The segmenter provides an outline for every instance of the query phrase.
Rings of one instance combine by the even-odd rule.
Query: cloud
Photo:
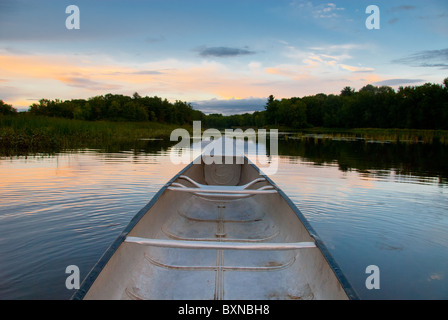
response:
[[[411,11],[416,9],[416,7],[411,5],[403,5],[399,6],[393,7],[387,10],[387,12],[391,14],[398,13],[402,13]],[[393,18],[388,20],[387,22],[392,25],[393,24],[397,23],[400,19],[396,17]]]
[[[122,87],[118,85],[113,85],[91,80],[86,78],[80,77],[62,77],[58,79],[68,85],[73,87],[77,87],[92,90],[114,90],[119,89]]]
[[[164,42],[166,40],[164,36],[162,35],[158,36],[149,36],[145,38],[145,42],[149,43],[153,43]]]
[[[444,19],[448,18],[448,13],[446,12],[442,12],[437,14],[431,15],[426,15],[420,16],[417,18],[424,20]]]
[[[445,277],[446,276],[442,273],[432,273],[427,279],[428,282],[435,280],[443,280]]]
[[[363,67],[359,67],[342,64],[339,64],[340,67],[345,70],[352,72],[373,72],[374,70],[373,68]]]
[[[0,48],[0,55],[26,55],[30,54],[29,52],[12,47],[8,46],[4,46],[6,47]]]
[[[272,75],[276,75],[288,78],[295,81],[306,80],[312,78],[310,69],[318,67],[318,62],[313,62],[311,59],[308,63],[308,66],[299,66],[288,64],[282,64],[277,66],[266,68],[265,71],[268,74]]]
[[[207,114],[214,113],[218,113],[226,115],[238,114],[247,113],[251,113],[257,111],[261,111],[265,109],[267,98],[247,98],[243,99],[228,99],[224,100],[220,99],[211,99],[207,100],[195,101],[191,102],[191,104],[194,108],[202,111]]]
[[[348,71],[354,73],[370,73],[375,71],[375,68],[358,65],[356,66],[349,64],[353,59],[350,51],[359,49],[359,45],[349,44],[330,45],[305,48],[297,48],[286,43],[283,55],[292,60],[291,62],[269,67],[265,69],[266,73],[274,75],[281,75],[289,78],[293,80],[302,80],[309,79],[313,77],[320,77],[324,75],[336,74],[342,71]]]
[[[408,11],[416,9],[416,7],[411,5],[404,5],[400,6],[394,7],[389,10],[392,12],[399,12]]]
[[[366,50],[366,44],[358,44],[348,43],[346,44],[330,45],[310,47],[309,49],[315,51],[320,52],[319,54],[324,57],[339,61],[347,60],[353,58],[350,52],[356,50]]]
[[[105,73],[105,75],[159,75],[164,73],[159,71],[153,70],[142,70],[140,71],[136,71],[124,72],[120,71],[108,73]]]
[[[316,19],[322,19],[335,18],[339,17],[339,12],[344,11],[346,8],[339,7],[335,4],[330,2],[331,3],[326,3],[318,5],[314,5],[311,1],[305,1],[300,0],[291,2],[291,6],[298,8],[302,12],[306,11],[312,15]]]
[[[340,11],[346,10],[345,9],[341,7],[337,7],[336,4],[332,3],[327,3],[329,4],[324,4],[316,7],[313,12],[315,17],[322,18],[334,18],[339,16],[338,13]]]
[[[7,85],[9,86],[2,85],[1,87],[0,85],[0,100],[6,101],[17,94],[18,90],[16,87],[11,86]]]
[[[0,87],[0,100],[2,100],[6,103],[11,104],[12,106],[20,111],[24,111],[28,109],[29,105],[31,104],[29,99],[23,98],[31,94],[28,88],[22,88],[20,83],[12,83],[11,85],[7,84],[2,84]],[[41,98],[33,100],[33,102],[37,101]]]
[[[353,48],[349,45],[338,45],[321,47],[299,48],[286,44],[286,49],[283,55],[290,59],[299,60],[303,62],[308,62],[314,60],[323,63],[328,63],[333,66],[336,62],[345,60],[353,58],[347,52]]]
[[[256,52],[238,48],[226,47],[208,47],[210,48],[204,47],[206,48],[200,48],[199,50],[199,54],[204,57],[210,57],[208,56],[217,57],[231,57],[249,55],[255,54]]]
[[[143,70],[141,71],[137,71],[129,73],[129,74],[138,75],[157,75],[162,74],[162,72],[153,70]]]
[[[373,83],[372,84],[372,85],[379,86],[392,86],[390,87],[404,85],[406,84],[419,83],[425,82],[425,80],[421,79],[389,79],[387,80],[378,81]]]
[[[392,24],[396,24],[394,23],[398,22],[399,19],[398,18],[394,18],[387,21],[389,22],[387,23]]]
[[[434,67],[442,69],[448,69],[448,49],[435,50],[431,50],[421,51],[405,57],[398,59],[392,60],[392,64],[393,63],[403,64],[415,67]]]
[[[146,84],[155,78],[163,76],[165,72],[157,71],[158,67],[145,65],[141,65],[141,69],[119,65],[103,57],[99,57],[97,61],[87,61],[83,56],[66,56],[54,55],[40,56],[30,55],[26,56],[22,55],[14,56],[0,55],[0,71],[4,79],[21,79],[29,84],[34,83],[33,86],[37,85],[36,80],[42,81],[47,80],[56,80],[66,84],[71,87],[75,87],[84,88],[90,90],[110,90],[122,88],[124,84]],[[163,71],[168,71],[164,67]],[[26,86],[23,81],[23,86]]]

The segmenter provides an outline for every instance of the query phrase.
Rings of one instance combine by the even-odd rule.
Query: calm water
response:
[[[381,143],[361,141],[342,141],[312,138],[305,140],[279,141],[279,171],[271,177],[297,205],[323,240],[362,299],[448,299],[448,147],[439,145]],[[130,220],[172,176],[184,167],[170,162],[170,141],[143,141],[121,151],[82,150],[37,157],[0,158],[0,299],[69,299],[73,292],[65,288],[65,268],[69,265],[78,265],[83,278]],[[371,264],[380,268],[380,289],[368,290],[364,284],[368,275],[364,271]]]

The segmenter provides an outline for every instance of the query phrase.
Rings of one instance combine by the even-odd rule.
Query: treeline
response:
[[[301,98],[295,97],[279,100],[271,95],[267,100],[264,111],[226,116],[219,114],[206,115],[201,111],[193,109],[189,103],[181,101],[170,102],[159,97],[142,97],[136,92],[132,97],[108,94],[87,99],[68,100],[64,101],[43,99],[29,107],[28,114],[95,121],[96,120],[129,121],[150,121],[177,125],[190,124],[195,120],[201,120],[204,127],[221,129],[235,127],[282,127],[296,129],[315,127],[338,128],[389,128],[412,129],[441,129],[448,130],[448,78],[446,78],[443,85],[429,83],[419,86],[400,87],[396,92],[392,87],[367,85],[358,91],[346,86],[339,94],[318,94]],[[0,114],[13,114],[17,111],[0,100]]]
[[[357,91],[350,87],[345,87],[339,95],[331,94],[319,94],[300,98],[296,97],[278,100],[272,94],[268,99],[264,111],[249,114],[226,116],[215,114],[207,115],[207,123],[213,127],[223,128],[235,126],[252,127],[260,127],[267,126],[292,128],[297,129],[315,127],[338,128],[390,128],[413,129],[448,129],[448,78],[446,78],[443,85],[429,83],[419,86],[400,87],[397,91],[387,86],[379,86],[368,85]]]
[[[17,113],[17,110],[11,105],[4,103],[4,101],[0,100],[0,115],[12,115]]]
[[[204,115],[202,112],[193,109],[189,103],[181,101],[176,101],[172,103],[167,100],[156,96],[152,97],[147,96],[141,97],[137,92],[132,97],[128,96],[120,95],[107,94],[103,96],[97,96],[87,99],[79,99],[62,101],[57,99],[55,100],[42,99],[37,103],[31,105],[28,112],[35,115],[94,121],[99,120],[124,121],[151,121],[156,122],[182,125],[197,120],[201,120]]]

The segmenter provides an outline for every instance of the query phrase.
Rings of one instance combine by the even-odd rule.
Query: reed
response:
[[[361,128],[349,129],[327,128],[311,128],[302,130],[296,134],[296,137],[305,137],[308,135],[315,135],[320,134],[332,139],[337,138],[352,138],[354,139],[359,138],[368,141],[399,143],[433,143],[448,144],[448,130],[435,130],[413,129],[400,129],[378,128]]]
[[[0,116],[0,156],[26,155],[40,153],[56,153],[63,150],[71,150],[83,148],[110,149],[121,145],[125,145],[140,139],[165,138],[170,136],[171,132],[180,126],[173,124],[165,124],[154,122],[124,122],[75,120],[32,115],[28,113],[8,116]],[[401,143],[436,143],[448,145],[448,130],[389,129],[366,128],[352,129],[322,128],[309,128],[293,133],[289,130],[282,128],[289,132],[287,136],[295,138],[306,139],[320,137],[318,138],[362,139],[367,141]],[[182,126],[191,132],[191,126]]]
[[[149,122],[125,122],[93,121],[74,120],[59,118],[54,118],[24,114],[25,115],[7,116],[0,117],[0,155],[4,156],[25,155],[39,153],[54,153],[63,150],[85,148],[90,147],[95,148],[108,146],[141,139],[169,137],[171,131],[180,126]]]

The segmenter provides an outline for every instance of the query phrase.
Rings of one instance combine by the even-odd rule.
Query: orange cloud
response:
[[[88,60],[56,56],[0,56],[0,69],[3,75],[9,78],[28,78],[51,79],[58,80],[69,85],[74,84],[80,86],[84,86],[82,82],[85,81],[85,87],[89,88],[92,84],[96,84],[105,80],[116,82],[143,83],[158,75],[157,71],[146,71],[138,70],[128,67],[123,67],[115,65],[99,64],[94,64]]]
[[[307,70],[307,68],[293,65],[279,65],[279,66],[267,68],[265,69],[266,73],[273,75],[278,75],[290,78],[296,81],[300,80],[304,80],[314,78],[310,73],[310,70]]]
[[[340,64],[340,67],[345,70],[347,70],[353,72],[370,72],[375,70],[372,68],[362,67],[358,67],[342,64]]]
[[[216,98],[222,99],[256,97],[260,98],[275,94],[278,98],[333,91],[339,92],[343,87],[368,80],[373,82],[381,80],[379,76],[374,75],[369,69],[338,64],[331,56],[311,55],[302,61],[302,65],[284,64],[268,67],[259,62],[251,62],[245,65],[235,62],[226,64],[206,59],[195,61],[184,61],[173,59],[149,62],[136,67],[131,63],[116,62],[105,56],[93,57],[49,55],[42,56],[26,55],[0,55],[0,72],[3,79],[8,79],[8,86],[14,89],[7,102],[14,105],[29,106],[34,99],[47,98],[71,99],[76,98],[86,98],[107,93],[131,94],[136,91],[144,95],[158,95],[171,100],[176,99],[190,101]],[[341,68],[352,73],[341,75]],[[367,74],[355,71],[369,71]]]

